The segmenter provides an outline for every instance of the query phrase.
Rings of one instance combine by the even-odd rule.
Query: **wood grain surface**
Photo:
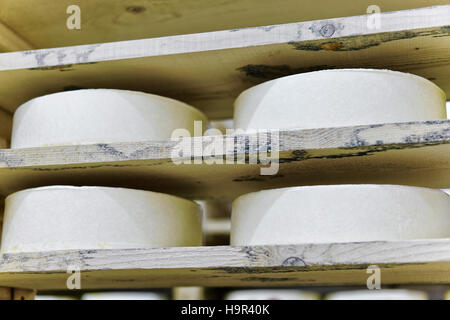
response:
[[[214,246],[210,247],[190,247],[155,249],[105,250],[80,250],[15,254],[3,254],[0,260],[0,286],[12,286],[35,289],[66,289],[66,281],[71,274],[67,270],[81,270],[81,289],[132,288],[169,287],[176,286],[278,286],[307,285],[365,285],[368,277],[367,267],[375,265],[381,268],[381,284],[397,284],[450,283],[450,239],[444,239],[391,242],[379,242],[243,247]]]
[[[258,143],[256,134],[240,134],[232,136],[209,136],[179,139],[157,142],[145,142],[102,144],[0,150],[0,194],[5,195],[26,188],[57,184],[115,186],[159,191],[194,199],[230,199],[247,192],[280,187],[303,185],[357,183],[403,184],[441,188],[448,188],[450,179],[450,120],[432,121],[302,130],[288,130],[279,132],[279,143]],[[279,169],[276,175],[261,175],[261,168],[268,167],[259,162],[258,153],[268,150],[279,151]],[[216,157],[224,162],[208,164],[204,151],[218,139],[224,137],[234,143],[232,149],[217,152]],[[191,156],[174,153],[182,146],[192,147]],[[246,164],[239,164],[236,160],[245,158]],[[178,160],[187,162],[177,165]]]

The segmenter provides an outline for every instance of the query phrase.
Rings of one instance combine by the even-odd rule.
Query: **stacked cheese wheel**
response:
[[[403,240],[450,237],[450,197],[439,190],[401,186],[377,185],[338,185],[330,186],[297,187],[256,192],[239,197],[233,202],[232,217],[231,245],[295,244],[387,240]],[[235,102],[235,128],[247,130],[304,129],[442,119],[446,119],[445,93],[430,81],[414,75],[384,70],[345,69],[341,70],[328,70],[294,75],[267,82],[244,91]]]
[[[343,69],[339,70],[326,70],[289,76],[266,82],[244,91],[235,102],[235,112],[234,119],[236,128],[245,130],[266,129],[305,129],[401,122],[442,119],[446,119],[445,93],[433,83],[419,76],[386,70],[356,69]]]
[[[330,186],[295,187],[255,192],[237,198],[233,203],[231,241],[231,245],[255,245],[347,242],[388,240],[406,240],[450,237],[450,196],[439,190],[404,186],[382,185],[336,185]]]
[[[392,289],[383,289],[381,290],[353,290],[336,292],[328,294],[325,298],[327,300],[427,300],[429,295],[425,292],[416,290]]]
[[[315,292],[301,290],[287,289],[251,289],[249,290],[238,290],[229,292],[225,297],[225,300],[289,300],[320,300],[320,294]]]
[[[450,197],[440,191],[422,188],[381,185],[341,185],[291,188],[263,191],[242,196],[233,202],[231,245],[283,244],[416,239],[450,237]],[[152,247],[190,245],[201,245],[201,223],[198,206],[190,201],[152,192],[114,188],[58,186],[21,191],[8,197],[2,241],[2,250],[7,252],[70,249]],[[235,127],[246,130],[297,128],[301,129],[440,119],[445,119],[445,94],[430,81],[413,75],[383,70],[348,69],[314,72],[286,77],[264,83],[241,93],[235,104]],[[92,89],[58,93],[34,99],[21,106],[15,113],[11,143],[12,148],[37,147],[55,145],[125,142],[168,139],[176,129],[183,129],[195,135],[194,122],[207,120],[199,111],[183,103],[156,95],[120,90]]]
[[[83,294],[81,300],[167,300],[167,296],[163,293],[147,291],[114,291],[110,292],[92,292]]]
[[[6,204],[1,247],[2,252],[17,252],[80,249],[129,248],[183,246],[202,245],[202,220],[200,207],[194,202],[168,195],[154,192],[119,188],[94,187],[51,186],[19,191],[6,198]],[[97,143],[130,142],[150,140],[165,140],[170,138],[174,130],[181,129],[195,134],[194,121],[202,121],[204,127],[207,119],[201,112],[179,101],[150,94],[121,90],[91,89],[58,93],[36,98],[20,106],[14,116],[11,148],[18,148]]]
[[[21,252],[78,249],[109,249],[184,246],[196,246],[202,244],[201,212],[199,207],[195,202],[164,194],[146,191],[116,188],[96,187],[53,186],[20,191],[9,196],[6,200],[5,216],[1,247],[3,252]]]
[[[102,89],[86,89],[84,90],[70,91],[53,94],[36,98],[20,106],[14,114],[11,148],[22,148],[61,145],[122,142],[131,142],[151,140],[165,140],[171,137],[174,130],[181,129],[188,130],[194,136],[194,121],[202,121],[204,127],[207,121],[205,116],[198,110],[182,102],[164,97],[146,93],[122,90]]]

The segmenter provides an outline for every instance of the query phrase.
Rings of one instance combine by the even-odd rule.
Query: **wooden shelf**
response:
[[[60,47],[0,54],[0,137],[9,138],[13,113],[19,105],[32,98],[51,93],[82,88],[112,88],[144,91],[182,100],[202,110],[213,120],[232,117],[233,101],[240,92],[261,82],[292,74],[324,69],[343,68],[383,68],[417,74],[434,82],[450,96],[450,8],[447,1],[433,0],[426,3],[447,5],[414,9],[423,5],[421,0],[395,1],[381,0],[377,3],[383,11],[405,9],[409,10],[382,13],[380,28],[372,29],[367,25],[368,16],[362,15],[371,3],[345,0],[337,8],[332,0],[287,0],[268,2],[257,0],[230,1],[215,3],[209,0],[168,0],[163,3],[140,0],[108,0],[108,6],[100,5],[104,0],[79,0],[83,13],[82,31],[68,31],[65,27],[65,9],[72,1],[41,0],[38,7],[34,0],[4,0],[0,12],[0,51],[53,47]],[[224,158],[231,155],[249,157],[265,147],[280,150],[280,168],[277,175],[260,176],[261,164],[175,164],[173,160],[186,160],[172,155],[179,140],[137,142],[0,150],[0,198],[16,191],[33,187],[58,184],[116,186],[159,191],[194,199],[230,199],[247,192],[287,186],[353,183],[388,183],[443,188],[450,188],[450,120],[429,121],[304,130],[285,130],[280,133],[279,147],[272,144],[249,144],[255,134],[240,134],[232,137],[238,142],[234,150],[218,154]],[[221,246],[178,248],[101,250],[78,250],[8,254],[0,254],[0,288],[0,296],[23,298],[33,295],[33,291],[16,289],[65,290],[69,268],[80,267],[82,289],[121,289],[187,286],[229,286],[366,285],[368,265],[378,265],[382,271],[382,284],[450,284],[450,239],[427,240],[239,247]],[[206,225],[206,233],[226,235],[229,225],[224,219]],[[182,140],[206,147],[215,139],[207,136]],[[85,44],[68,48],[58,46]]]
[[[108,250],[79,250],[13,254],[4,254],[0,261],[0,286],[5,286],[46,290],[65,290],[68,276],[67,270],[77,265],[81,270],[81,289],[138,288],[184,286],[269,286],[318,285],[366,285],[367,277],[366,268],[372,264],[381,267],[382,285],[395,284],[419,284],[450,283],[450,239],[389,242],[366,242],[356,243],[237,247],[228,246],[150,249]]]
[[[230,199],[247,192],[286,186],[353,183],[383,183],[448,188],[450,179],[450,120],[431,121],[320,129],[282,131],[279,135],[280,166],[277,174],[262,176],[260,171],[262,164],[183,164],[177,165],[172,161],[185,160],[181,157],[171,158],[174,149],[181,141],[121,143],[0,150],[0,195],[6,195],[25,188],[56,184],[113,186],[152,190],[174,194],[193,199]],[[235,157],[253,155],[261,149],[262,145],[252,144],[248,145],[248,141],[254,140],[255,134],[242,134],[234,137],[237,143],[234,150],[218,154],[224,158],[228,155]],[[183,139],[189,145],[194,140],[206,147],[214,140],[212,136]],[[278,146],[267,144],[275,150]]]
[[[35,48],[45,48],[113,41],[117,41],[193,33],[303,21],[365,14],[367,9],[373,2],[369,0],[340,0],[338,7],[333,0],[249,0],[229,1],[207,0],[169,0],[159,1],[137,0],[69,0],[23,0],[19,2],[14,0],[2,0],[0,11],[0,50],[14,51]],[[377,4],[383,12],[417,8],[427,6],[448,4],[448,0],[378,0]],[[74,4],[80,5],[81,11],[81,30],[73,31],[66,28],[66,21],[69,16],[66,12],[67,7]]]
[[[11,114],[21,103],[40,95],[79,88],[113,88],[137,90],[159,94],[187,102],[203,110],[211,119],[231,117],[233,101],[242,90],[264,81],[291,74],[323,69],[355,67],[374,68],[385,68],[413,73],[432,80],[450,95],[450,36],[450,5],[382,13],[380,29],[370,29],[367,24],[368,16],[358,16],[249,28],[109,43],[99,43],[80,46],[0,54],[0,106]]]

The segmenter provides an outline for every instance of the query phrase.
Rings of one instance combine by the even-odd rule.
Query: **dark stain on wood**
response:
[[[237,182],[251,182],[251,181],[255,182],[259,182],[267,180],[267,177],[262,176],[258,175],[257,176],[245,175],[247,176],[242,176],[232,179],[232,181]]]
[[[306,67],[294,68],[288,65],[274,65],[250,64],[242,67],[237,68],[236,70],[242,72],[248,77],[263,79],[274,79],[290,75],[301,73],[316,71],[327,69],[332,69],[336,67],[325,65],[321,65]]]
[[[430,142],[414,143],[418,140],[424,139],[421,137],[414,137],[412,136],[404,138],[404,144],[377,145],[366,147],[348,147],[338,148],[338,150],[342,150],[349,151],[354,150],[354,152],[347,152],[339,153],[331,155],[322,155],[315,156],[311,155],[305,150],[296,150],[292,151],[291,157],[287,158],[280,158],[279,161],[280,164],[284,163],[288,163],[316,159],[338,159],[350,157],[361,157],[374,155],[374,154],[391,150],[395,150],[410,149],[420,148],[428,146],[434,146],[442,144],[450,144],[450,141],[442,141]],[[250,181],[249,179],[245,181]]]
[[[38,71],[49,71],[58,70],[62,72],[75,70],[74,65],[75,64],[62,64],[64,65],[47,66],[30,68],[27,70]],[[85,65],[97,64],[99,62],[85,62],[81,63],[77,63],[76,66]]]
[[[437,29],[421,31],[402,31],[367,35],[363,36],[355,36],[338,38],[331,40],[319,40],[295,42],[289,42],[289,44],[293,46],[295,50],[312,51],[353,51],[362,50],[381,45],[381,44],[394,41],[430,36],[435,37],[444,37],[450,35],[449,27],[442,27]]]
[[[30,68],[29,70],[49,71],[53,70],[57,70],[62,71],[60,72],[75,70],[72,68],[73,64],[69,64],[67,65],[58,65],[54,66],[42,67]]]
[[[295,278],[280,278],[262,277],[247,277],[249,278],[245,278],[241,279],[244,281],[248,281],[265,282],[285,282],[298,280]],[[311,282],[316,282],[313,280],[311,280]]]
[[[126,6],[126,11],[133,14],[138,14],[142,13],[146,11],[146,8],[142,6],[128,6],[127,8]]]

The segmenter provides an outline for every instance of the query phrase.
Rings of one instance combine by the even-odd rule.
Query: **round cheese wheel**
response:
[[[169,195],[146,191],[118,188],[92,187],[53,186],[19,191],[6,198],[5,213],[1,246],[1,252],[28,252],[77,249],[105,249],[195,246],[202,244],[202,227],[200,207],[194,202]]]
[[[303,129],[414,121],[437,119],[446,119],[445,94],[442,90],[430,81],[415,75],[385,70],[357,69],[342,69],[340,70],[327,70],[293,75],[266,82],[244,91],[235,102],[235,110],[234,119],[236,128],[245,130],[268,129],[288,129],[292,128]]]
[[[399,289],[390,289],[370,290],[353,290],[336,292],[328,294],[325,298],[327,300],[428,300],[428,294],[422,291]]]
[[[231,245],[246,245],[321,243],[350,242],[384,240],[402,240],[450,237],[450,196],[439,190],[414,187],[387,185],[336,185],[330,186],[295,187],[262,191],[244,195],[233,201],[232,214]]]
[[[92,292],[83,294],[81,299],[84,300],[167,300],[167,298],[164,294],[156,292],[132,291],[113,291],[109,292]]]
[[[289,289],[252,289],[250,290],[238,290],[229,292],[225,297],[225,300],[320,300],[320,294],[318,293],[308,291]]]
[[[194,136],[194,121],[201,121],[204,128],[208,125],[204,115],[196,109],[184,103],[171,99],[146,93],[122,90],[102,89],[86,89],[52,94],[33,99],[20,106],[14,114],[11,148],[19,148],[63,145],[144,141],[149,140],[165,140],[171,137],[172,133],[175,129],[186,129]]]

